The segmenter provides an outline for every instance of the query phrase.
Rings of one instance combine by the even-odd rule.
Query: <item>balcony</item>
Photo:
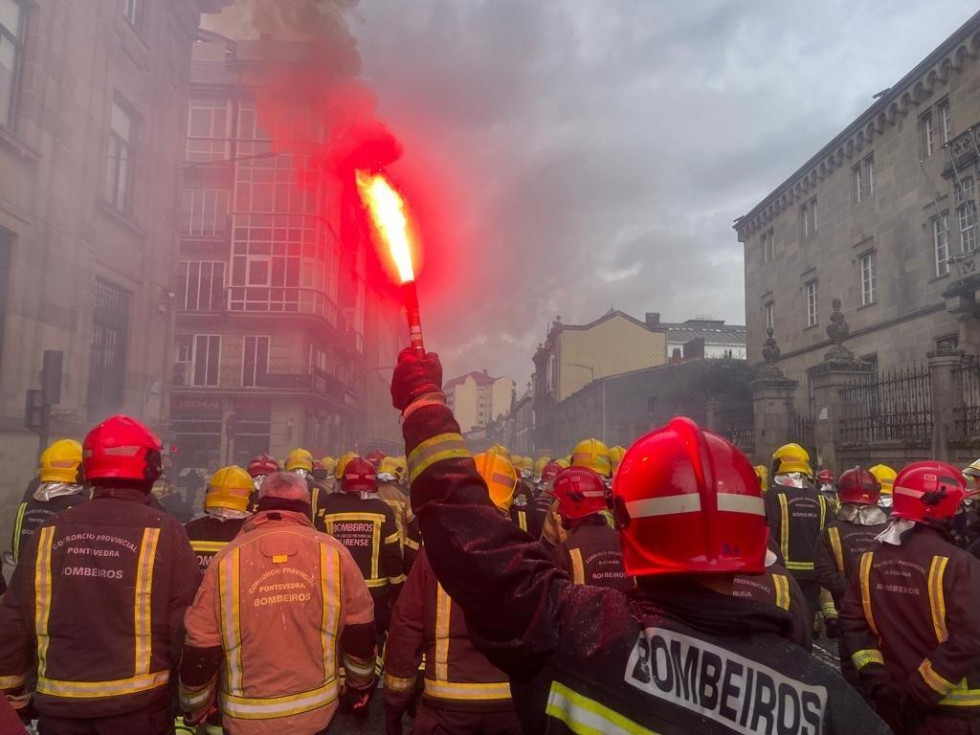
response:
[[[255,388],[292,391],[309,391],[316,394],[341,399],[347,389],[347,385],[328,373],[318,370],[311,371],[281,371],[257,376]]]
[[[306,314],[321,317],[333,326],[337,324],[337,305],[323,292],[316,289],[293,287],[239,286],[228,287],[228,306],[230,312]]]

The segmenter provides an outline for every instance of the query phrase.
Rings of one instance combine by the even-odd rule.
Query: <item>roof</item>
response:
[[[583,325],[561,324],[561,330],[571,330],[582,331],[591,329],[598,325],[618,316],[624,318],[629,321],[642,328],[647,329],[647,325],[643,322],[619,310],[611,309],[603,315],[594,321]]]
[[[444,390],[464,383],[468,377],[472,377],[475,383],[479,386],[489,386],[496,382],[497,378],[494,378],[483,372],[473,371],[454,378],[448,381],[444,385]]]
[[[698,338],[702,338],[706,344],[746,344],[746,327],[742,325],[728,325],[722,320],[703,320],[694,319],[679,323],[662,323],[658,326],[667,329],[669,343],[685,343]]]

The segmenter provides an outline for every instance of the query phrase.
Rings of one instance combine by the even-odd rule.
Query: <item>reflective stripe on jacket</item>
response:
[[[236,537],[241,529],[245,519],[220,519],[205,515],[186,524],[185,529],[198,561],[202,578],[214,556]]]
[[[329,495],[324,502],[323,512],[316,524],[318,529],[331,535],[347,548],[361,572],[369,588],[376,589],[399,585],[404,582],[400,534],[392,511],[388,504],[379,497],[362,498],[358,495],[342,492]]]
[[[623,567],[621,545],[618,531],[610,527],[605,518],[597,514],[576,522],[568,532],[566,540],[558,544],[552,552],[552,557],[559,568],[565,571],[576,584],[590,585],[619,589],[624,591],[632,589],[635,585],[633,578],[627,576]]]
[[[777,542],[785,567],[799,579],[808,580],[814,578],[816,544],[819,535],[828,521],[828,500],[811,488],[796,488],[776,485],[764,495],[768,525]]]

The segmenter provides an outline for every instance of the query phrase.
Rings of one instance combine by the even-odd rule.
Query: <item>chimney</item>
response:
[[[645,315],[645,322],[647,327],[650,328],[655,327],[659,325],[661,316],[659,312],[647,312]]]

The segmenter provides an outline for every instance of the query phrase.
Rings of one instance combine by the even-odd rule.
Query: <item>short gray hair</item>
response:
[[[267,476],[260,486],[259,498],[272,497],[290,500],[300,500],[309,503],[310,499],[309,489],[305,479],[296,474],[289,472],[274,472]]]

